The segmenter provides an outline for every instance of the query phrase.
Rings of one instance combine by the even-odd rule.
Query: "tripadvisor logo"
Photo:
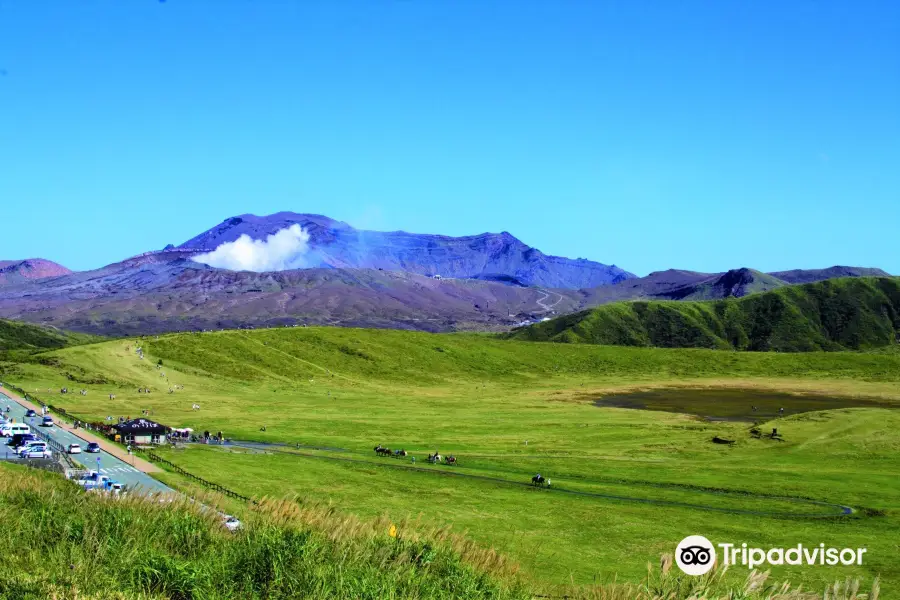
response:
[[[678,566],[682,571],[689,575],[696,576],[702,575],[710,571],[713,567],[716,561],[716,554],[714,546],[707,538],[697,535],[693,535],[685,538],[678,544],[675,554],[675,559]]]
[[[867,552],[867,548],[827,548],[823,542],[817,546],[807,547],[802,544],[788,548],[772,548],[767,550],[750,547],[746,544],[720,543],[716,545],[722,550],[724,566],[741,565],[751,570],[760,565],[819,565],[823,566],[850,565],[862,565],[863,555]],[[697,576],[705,574],[713,568],[717,559],[715,547],[707,538],[697,535],[691,535],[682,540],[676,548],[675,559],[679,568],[688,575]]]

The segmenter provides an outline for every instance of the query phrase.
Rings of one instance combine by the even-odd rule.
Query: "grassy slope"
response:
[[[706,302],[675,302],[671,301],[616,303],[562,317],[513,332],[510,337],[521,340],[668,347],[696,347],[764,351],[772,350],[786,352],[877,348],[896,344],[900,325],[900,280],[893,278],[845,278],[782,288],[741,298]]]
[[[29,324],[22,322],[0,319],[0,352],[20,350],[24,351],[45,350],[62,348],[70,345],[85,343],[99,339],[94,336],[65,332],[52,328]]]
[[[8,366],[5,379],[28,389],[58,387],[63,373],[106,384],[86,384],[90,395],[46,398],[81,416],[136,415],[144,407],[166,425],[225,431],[229,437],[345,448],[346,452],[306,451],[310,456],[232,452],[205,446],[171,454],[170,459],[196,473],[250,495],[296,493],[367,516],[421,514],[433,524],[451,523],[480,543],[508,551],[533,577],[555,582],[640,578],[646,565],[690,533],[703,533],[712,539],[768,546],[804,543],[869,546],[870,561],[862,569],[845,567],[823,571],[788,567],[774,569],[794,580],[816,585],[842,575],[883,576],[888,584],[900,584],[892,543],[900,534],[900,485],[897,481],[900,413],[884,409],[854,409],[790,417],[770,422],[786,435],[782,444],[751,439],[742,423],[704,423],[681,415],[595,408],[590,401],[605,391],[670,385],[755,387],[900,399],[900,353],[769,354],[509,342],[476,335],[433,335],[410,332],[307,328],[167,336],[143,342],[148,359],[137,360],[131,339],[52,352],[55,361]],[[501,482],[438,476],[439,466],[422,472],[387,467],[411,464],[371,456],[376,442],[408,449],[420,458],[433,449],[460,455],[458,472],[520,482],[541,471],[561,488],[642,499],[661,499],[701,505],[694,509],[532,490]],[[717,513],[709,508],[783,511],[783,501],[746,493],[808,497],[886,511],[882,517],[860,515],[840,522]],[[739,440],[733,448],[709,443],[714,434]],[[169,395],[162,374],[186,388]],[[725,495],[703,492],[700,487],[730,490]],[[149,397],[135,389],[148,384],[155,390]],[[351,458],[364,462],[329,461],[325,456]],[[118,394],[113,403],[103,397],[108,391]]]
[[[455,540],[402,526],[396,539],[389,536],[389,523],[377,521],[366,523],[346,518],[325,508],[270,501],[242,516],[246,528],[234,536],[223,529],[211,511],[203,511],[186,501],[167,506],[140,498],[106,499],[84,492],[60,477],[16,466],[0,465],[0,515],[7,539],[16,541],[16,551],[9,552],[0,566],[0,596],[7,599],[84,598],[188,598],[224,599],[285,598],[523,598],[527,596],[510,577],[491,577],[504,571],[502,562],[488,552],[466,547]]]
[[[476,546],[445,529],[423,529],[420,523],[382,518],[365,521],[345,515],[324,504],[264,499],[251,509],[239,510],[244,527],[236,533],[225,532],[211,512],[185,500],[166,505],[140,498],[109,499],[83,491],[56,476],[14,465],[0,465],[0,513],[6,534],[13,540],[26,540],[0,564],[0,597],[11,600],[43,600],[47,598],[79,598],[83,600],[244,599],[350,598],[357,599],[519,598],[550,597],[619,600],[654,600],[704,597],[713,600],[734,599],[734,590],[720,571],[703,578],[681,578],[674,569],[654,572],[639,583],[557,589],[527,585],[503,556]],[[738,596],[747,600],[801,600],[790,592],[773,595],[747,585]],[[222,499],[201,494],[201,501],[211,506]]]

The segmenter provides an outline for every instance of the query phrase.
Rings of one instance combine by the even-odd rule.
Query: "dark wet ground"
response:
[[[807,412],[815,411],[862,407],[899,408],[900,404],[872,398],[843,398],[813,395],[797,395],[785,393],[733,389],[711,390],[671,389],[662,389],[651,391],[605,396],[595,401],[596,406],[660,411],[696,415],[710,420],[743,421],[752,422]],[[779,408],[785,408],[781,414]]]

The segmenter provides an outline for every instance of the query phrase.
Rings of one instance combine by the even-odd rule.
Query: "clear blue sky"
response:
[[[900,274],[900,1],[661,1],[319,0],[0,0],[0,259],[42,256],[76,269],[92,268],[189,238],[234,214],[287,211],[324,213],[359,227],[459,235],[505,230],[547,253],[600,260],[642,274],[671,267],[709,271],[745,266],[768,270],[845,264],[878,266]]]

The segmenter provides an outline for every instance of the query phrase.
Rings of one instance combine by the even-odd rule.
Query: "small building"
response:
[[[168,428],[156,422],[142,418],[122,422],[112,427],[115,432],[117,437],[124,443],[138,445],[161,444],[166,443],[166,435]]]

